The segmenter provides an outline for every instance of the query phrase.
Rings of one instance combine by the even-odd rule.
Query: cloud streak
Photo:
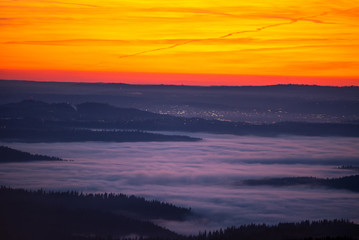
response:
[[[340,68],[332,68],[318,71],[310,66],[314,58],[319,62],[352,62],[349,66],[357,66],[359,50],[355,45],[358,41],[357,1],[339,1],[329,0],[309,1],[244,2],[232,0],[224,1],[186,1],[176,0],[165,2],[159,0],[137,1],[81,0],[77,1],[65,0],[42,0],[14,1],[6,0],[0,2],[1,15],[0,23],[1,39],[0,65],[2,69],[23,70],[36,70],[43,73],[42,80],[50,70],[76,71],[83,72],[93,71],[118,73],[117,81],[123,81],[121,73],[206,74],[221,74],[238,76],[231,84],[238,85],[244,84],[239,76],[262,74],[266,76],[315,76],[357,79],[358,73],[356,67]],[[295,61],[308,62],[301,69],[295,71],[286,69],[287,63]],[[325,52],[311,47],[306,46],[323,45]],[[305,47],[293,54],[292,48]],[[222,84],[219,80],[207,84]],[[338,80],[336,85],[342,85],[342,81]],[[47,79],[57,78],[54,74]],[[201,79],[197,84],[205,84]],[[93,78],[90,73],[86,79]]]

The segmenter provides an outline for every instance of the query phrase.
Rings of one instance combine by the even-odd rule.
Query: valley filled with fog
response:
[[[177,232],[186,234],[236,225],[252,223],[262,223],[275,224],[279,222],[342,218],[359,222],[359,212],[353,210],[359,208],[359,194],[345,189],[331,189],[323,187],[302,185],[281,187],[273,186],[248,186],[241,184],[242,180],[281,177],[302,177],[335,178],[357,174],[357,169],[341,169],[340,166],[359,166],[359,139],[346,137],[314,137],[292,136],[269,137],[243,136],[197,133],[186,134],[203,140],[196,142],[136,142],[126,143],[106,142],[36,143],[17,143],[3,142],[2,145],[28,152],[60,157],[69,161],[14,163],[2,163],[0,170],[0,181],[3,185],[16,188],[58,190],[76,190],[82,192],[101,193],[106,192],[132,194],[146,198],[170,202],[180,206],[192,208],[194,216],[183,222],[176,222],[157,220],[156,223]]]

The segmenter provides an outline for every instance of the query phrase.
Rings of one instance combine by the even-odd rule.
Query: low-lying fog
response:
[[[239,180],[272,177],[296,176],[337,177],[358,174],[352,170],[337,169],[342,165],[359,166],[359,138],[323,137],[278,137],[274,138],[264,137],[203,134],[191,134],[191,136],[204,138],[199,142],[157,142],[123,143],[87,142],[77,143],[0,143],[2,145],[33,153],[55,156],[74,161],[54,162],[6,163],[0,165],[0,184],[17,188],[36,189],[40,188],[56,190],[76,190],[86,192],[108,192],[132,194],[160,200],[191,208],[199,217],[183,223],[156,221],[161,225],[181,233],[190,233],[235,225],[254,223],[266,223],[271,224],[288,221],[342,218],[359,222],[359,194],[345,190],[338,190],[297,186],[299,187],[249,187],[236,184]]]

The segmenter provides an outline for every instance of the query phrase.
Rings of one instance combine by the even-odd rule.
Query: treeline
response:
[[[243,180],[237,184],[243,184],[253,186],[265,185],[276,186],[285,186],[304,185],[324,187],[339,189],[343,189],[350,190],[355,192],[359,192],[359,175],[351,175],[353,176],[348,176],[337,178],[326,178],[304,177],[295,177],[275,178],[261,179],[257,179]]]
[[[341,165],[343,166],[339,166],[338,169],[349,170],[359,171],[359,167],[350,165]]]
[[[158,218],[173,220],[181,220],[190,214],[190,209],[177,207],[171,204],[154,201],[147,201],[142,198],[120,194],[84,194],[72,191],[64,192],[47,192],[42,190],[32,191],[2,187],[0,189],[0,239],[10,240],[15,239],[44,240],[53,239],[55,240],[85,238],[95,236],[106,239],[110,237],[122,238],[126,236],[140,236],[166,238],[173,238],[178,236],[177,234],[154,224],[149,221],[149,219]]]
[[[92,194],[80,193],[76,191],[59,192],[53,191],[47,191],[41,190],[33,191],[21,189],[14,189],[2,186],[0,189],[0,194],[1,198],[5,199],[9,202],[27,202],[44,206],[55,206],[70,209],[88,209],[119,213],[140,219],[156,219],[177,220],[181,221],[191,215],[191,209],[176,206],[172,204],[154,200],[149,201],[142,197],[130,196],[123,194],[104,193]]]
[[[340,220],[336,219],[331,221],[327,220],[315,221],[311,222],[307,220],[297,223],[280,223],[276,225],[256,224],[244,225],[237,227],[231,227],[224,229],[199,233],[198,235],[186,236],[181,236],[173,238],[165,238],[167,239],[190,240],[270,240],[348,240],[355,240],[359,239],[359,225],[348,221],[349,220]],[[93,237],[77,237],[76,240],[103,240],[105,239],[98,236]],[[166,240],[163,238],[126,238],[122,240]],[[113,240],[118,238],[109,238]]]
[[[259,225],[251,224],[238,227],[231,227],[224,230],[220,229],[220,230],[201,233],[196,236],[192,236],[187,239],[192,240],[237,240],[241,239],[252,240],[262,240],[301,239],[357,239],[359,236],[359,225],[350,222],[346,220],[335,220],[331,221],[325,220],[320,221],[303,221],[299,223],[280,223],[274,226],[270,226],[265,224]]]
[[[54,127],[48,128],[0,128],[0,140],[6,141],[27,142],[72,142],[93,141],[116,142],[137,142],[142,141],[146,142],[151,141],[198,141],[202,139],[178,135],[169,135],[145,132],[138,130],[101,130],[97,131],[82,129]]]
[[[293,239],[301,240],[308,239],[334,240],[359,239],[359,225],[345,220],[304,221],[299,223],[282,223],[273,226],[264,224],[258,225],[252,224],[206,232],[191,236],[180,235],[158,226],[148,221],[148,219],[159,218],[171,220],[183,220],[192,213],[189,209],[177,207],[171,204],[154,201],[147,201],[142,198],[120,194],[84,194],[73,191],[59,192],[39,190],[33,191],[0,187],[0,239],[14,240],[19,239],[40,240],[51,239],[58,240],[63,239],[86,240],[104,240],[112,239],[133,240],[137,239],[160,240],[238,240],[242,239],[251,240],[270,240]]]
[[[3,162],[16,162],[35,161],[63,161],[63,159],[57,157],[42,155],[36,154],[32,154],[25,152],[17,150],[4,146],[0,146],[0,163]]]

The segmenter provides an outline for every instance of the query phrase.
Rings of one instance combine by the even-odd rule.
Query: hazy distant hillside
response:
[[[108,103],[115,106],[127,108],[135,108],[152,112],[169,114],[177,116],[195,117],[256,123],[268,123],[284,121],[296,121],[337,123],[359,121],[359,87],[328,87],[293,85],[286,85],[255,87],[197,87],[185,86],[143,85],[110,84],[96,83],[63,83],[16,81],[9,81],[1,80],[0,85],[2,92],[0,99],[0,103],[16,102],[25,99],[33,99],[52,103],[57,102],[68,102],[74,104],[90,102]]]
[[[60,103],[50,104],[42,102],[30,100],[26,100],[18,103],[13,103],[0,105],[0,139],[5,141],[18,142],[73,142],[90,141],[123,142],[154,141],[197,141],[201,139],[186,136],[172,135],[144,132],[139,130],[149,130],[145,128],[140,128],[136,125],[142,125],[148,121],[151,123],[159,121],[164,118],[170,122],[173,117],[132,109],[118,108],[107,104],[97,103],[85,103],[76,105],[72,105],[65,103]],[[107,128],[120,128],[120,130],[103,130]],[[87,128],[100,128],[100,130],[92,129]]]
[[[209,120],[201,118],[191,118],[177,117],[169,115],[152,113],[134,109],[116,107],[101,103],[86,103],[75,105],[64,103],[55,103],[51,104],[30,100],[17,103],[12,103],[0,105],[0,111],[1,139],[8,140],[42,141],[53,142],[62,139],[62,141],[144,141],[195,141],[199,139],[180,136],[167,136],[150,133],[145,133],[140,131],[169,131],[202,132],[227,134],[244,135],[274,136],[281,135],[330,136],[346,136],[359,137],[359,124],[339,123],[282,122],[270,124],[253,124],[242,122],[237,122],[214,120]],[[88,130],[90,129],[101,129],[101,131]],[[102,131],[108,128],[112,131]],[[112,129],[121,129],[116,131]]]
[[[162,115],[130,108],[120,108],[102,103],[90,103],[88,102],[75,105],[66,103],[56,103],[50,104],[39,101],[28,100],[15,103],[0,105],[0,117],[4,118],[23,119],[36,119],[60,121],[99,121],[103,120],[110,121],[134,121],[154,119],[162,118],[165,116]]]

